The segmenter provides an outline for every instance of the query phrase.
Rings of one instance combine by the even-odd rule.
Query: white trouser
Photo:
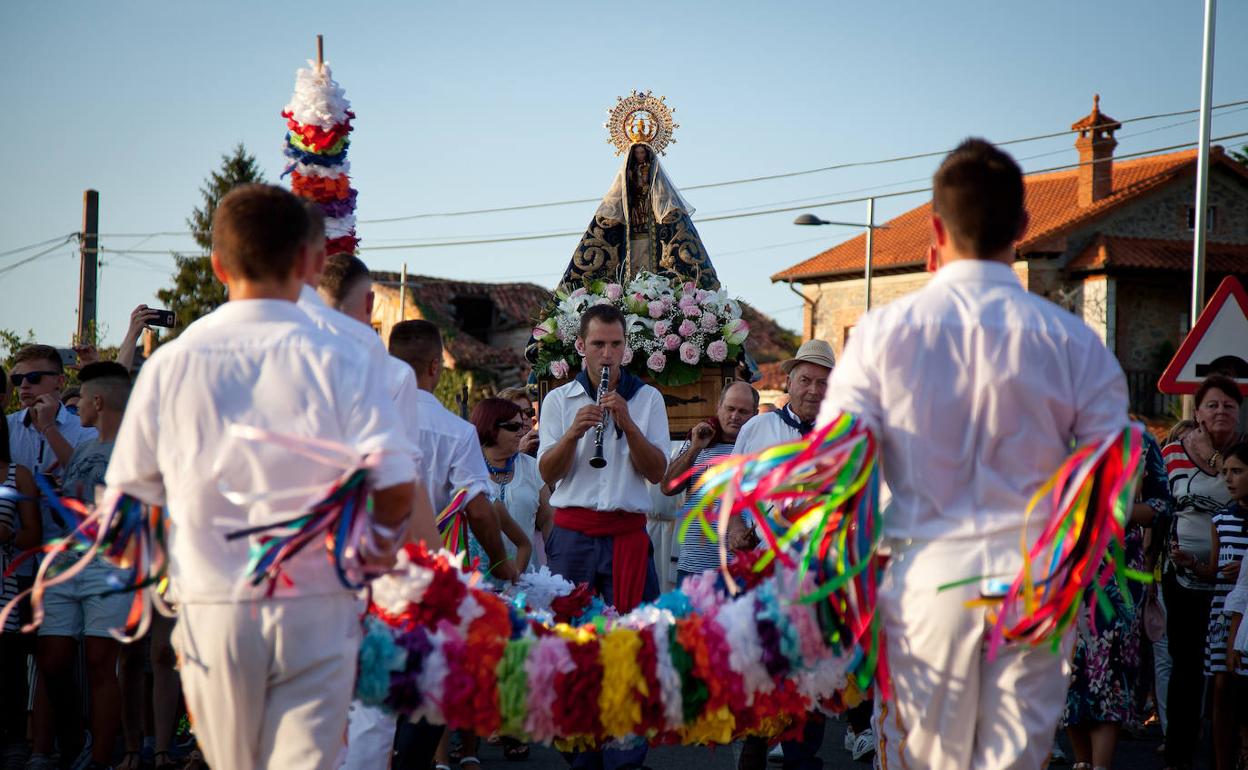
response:
[[[1059,655],[1047,648],[1001,647],[992,661],[987,652],[988,626],[983,608],[967,608],[964,602],[979,597],[980,582],[939,591],[940,585],[978,575],[1014,575],[1020,563],[1017,533],[981,539],[894,544],[878,596],[893,690],[891,703],[877,697],[874,719],[879,767],[936,770],[1044,768],[1065,701],[1070,665],[1071,635],[1066,635]]]
[[[393,753],[396,730],[396,717],[377,707],[365,705],[357,700],[350,705],[346,756],[339,770],[384,770],[389,767]]]
[[[329,770],[337,765],[345,738],[348,708],[354,688],[360,632],[356,598],[345,593],[248,603],[182,604],[172,639],[180,660],[181,681],[199,745],[211,767],[244,770],[255,768],[289,768]]]

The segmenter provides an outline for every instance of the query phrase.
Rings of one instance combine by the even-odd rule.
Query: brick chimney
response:
[[[1079,152],[1078,185],[1077,199],[1079,207],[1086,207],[1112,193],[1113,151],[1117,144],[1113,134],[1122,125],[1099,110],[1099,93],[1094,98],[1094,105],[1091,113],[1072,125],[1070,129],[1079,131],[1075,144]]]

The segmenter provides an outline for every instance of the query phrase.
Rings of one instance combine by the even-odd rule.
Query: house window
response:
[[[455,314],[456,326],[463,332],[484,343],[488,344],[491,330],[494,324],[495,306],[493,301],[487,296],[457,296],[452,301]]]
[[[1212,233],[1215,229],[1217,214],[1217,207],[1211,204],[1207,209],[1206,233]],[[1196,212],[1194,206],[1187,206],[1187,228],[1190,232],[1195,230],[1195,216]]]

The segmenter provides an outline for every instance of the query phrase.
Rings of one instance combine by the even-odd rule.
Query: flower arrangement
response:
[[[572,291],[560,291],[541,313],[532,333],[536,344],[535,372],[539,375],[563,379],[573,375],[580,367],[581,356],[575,347],[582,312],[595,305],[609,304],[619,308],[625,317],[627,347],[622,364],[636,375],[648,375],[660,385],[677,386],[698,381],[702,365],[735,362],[750,331],[747,323],[741,316],[741,305],[722,291],[698,290],[691,281],[678,285],[663,276],[643,271],[626,285],[595,280]]]

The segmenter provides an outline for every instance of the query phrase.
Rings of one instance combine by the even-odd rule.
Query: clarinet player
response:
[[[550,570],[577,584],[587,582],[622,613],[658,596],[659,583],[645,526],[652,505],[647,483],[660,484],[667,466],[668,424],[663,398],[656,389],[620,367],[626,344],[624,318],[618,309],[604,304],[587,308],[581,319],[576,345],[583,356],[582,369],[573,381],[551,391],[542,402],[538,458],[541,478],[555,489],[549,500],[554,509],[554,527],[545,544]],[[643,742],[638,746],[620,747],[568,757],[573,769],[610,768],[643,764],[647,748]],[[605,418],[601,449],[605,467],[590,466],[595,454],[595,431]],[[606,392],[598,400],[601,372],[605,369],[609,376]]]
[[[576,583],[587,582],[622,613],[658,595],[658,583],[645,526],[651,503],[647,482],[660,483],[668,461],[664,448],[669,442],[667,417],[661,393],[620,367],[625,345],[624,318],[617,309],[599,304],[584,311],[577,339],[584,365],[574,380],[548,393],[542,404],[538,460],[542,480],[553,486],[554,528],[546,543],[550,569]],[[596,429],[605,421],[601,448],[606,467],[592,468]],[[606,391],[597,404],[602,370],[610,373]]]

